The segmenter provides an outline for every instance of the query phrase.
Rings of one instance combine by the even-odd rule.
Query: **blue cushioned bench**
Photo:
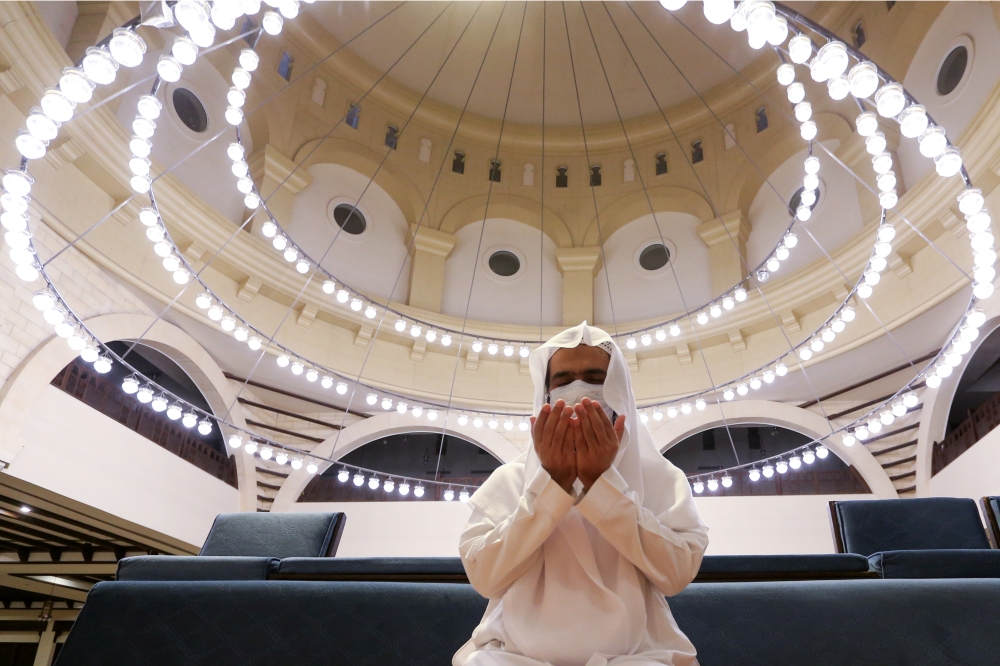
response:
[[[981,498],[981,504],[988,531],[988,535],[990,539],[992,546],[996,549],[1000,548],[1000,496],[988,496]]]
[[[962,498],[935,497],[889,500],[830,501],[830,517],[838,552],[866,555],[871,569],[883,578],[977,578],[1000,577],[1000,551],[992,549],[974,500]]]
[[[240,666],[377,664],[381,666],[446,665],[480,620],[487,603],[467,584],[271,580],[267,581],[158,582],[123,581],[99,583],[93,588],[54,666]],[[678,624],[698,648],[701,666],[872,666],[934,664],[990,665],[1000,663],[1000,580],[856,580],[693,584],[669,601]]]

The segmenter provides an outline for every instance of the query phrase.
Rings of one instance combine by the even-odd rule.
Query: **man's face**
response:
[[[581,344],[576,347],[558,349],[549,360],[548,391],[555,389],[581,379],[589,384],[603,385],[606,377],[610,362],[610,357],[602,348]]]

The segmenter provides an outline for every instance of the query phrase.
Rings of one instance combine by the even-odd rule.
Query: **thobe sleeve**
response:
[[[459,550],[470,582],[476,591],[488,598],[499,598],[522,575],[529,569],[541,552],[541,546],[573,505],[576,500],[561,488],[540,466],[537,472],[517,499],[517,483],[521,479],[491,479],[470,500],[473,512],[460,538]],[[508,501],[502,501],[504,493],[508,495]]]
[[[681,474],[662,481],[666,484],[672,484],[674,492],[668,495],[672,498],[654,511],[639,504],[620,473],[612,466],[596,481],[576,507],[585,518],[594,525],[603,537],[644,574],[656,589],[667,596],[677,594],[692,581],[697,573],[708,542],[707,529],[701,521],[693,502],[687,482]]]

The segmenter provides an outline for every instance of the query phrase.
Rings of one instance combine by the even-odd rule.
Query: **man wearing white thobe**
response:
[[[708,541],[707,530],[696,510],[685,475],[660,455],[647,428],[639,421],[624,355],[606,332],[583,323],[554,337],[531,354],[530,367],[535,390],[532,447],[514,461],[499,467],[470,499],[472,515],[460,539],[460,553],[472,586],[490,600],[484,617],[469,641],[454,655],[453,666],[635,666],[646,665],[697,666],[695,648],[677,627],[664,597],[679,593],[696,575]]]

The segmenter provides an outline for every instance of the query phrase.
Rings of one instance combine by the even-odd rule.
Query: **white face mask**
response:
[[[550,390],[548,402],[552,404],[559,400],[563,400],[567,406],[574,406],[582,401],[582,398],[586,397],[597,403],[604,411],[610,420],[614,421],[614,412],[604,400],[603,391],[603,385],[586,383],[583,379],[574,381],[569,384]]]

